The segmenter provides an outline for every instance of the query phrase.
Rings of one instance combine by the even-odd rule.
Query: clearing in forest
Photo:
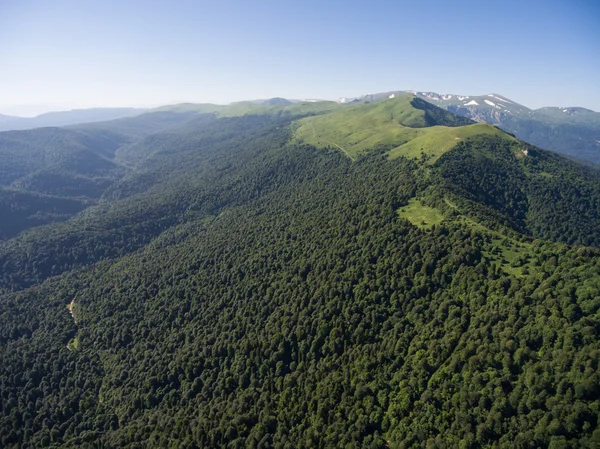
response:
[[[422,229],[431,229],[433,225],[439,225],[444,219],[442,212],[438,209],[427,206],[423,204],[416,198],[412,198],[406,206],[401,207],[398,211],[398,217],[409,220],[412,224]]]

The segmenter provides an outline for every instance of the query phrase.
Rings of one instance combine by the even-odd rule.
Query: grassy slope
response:
[[[343,150],[349,157],[354,158],[363,151],[379,144],[386,145],[398,145],[407,142],[418,135],[418,130],[411,126],[425,126],[424,111],[413,108],[410,104],[411,96],[403,96],[398,98],[367,104],[357,104],[347,105],[343,110],[325,115],[305,118],[299,121],[299,126],[296,132],[296,138],[305,142],[319,147],[328,146],[335,146]]]
[[[421,152],[433,156],[431,163],[444,152],[454,146],[457,141],[480,134],[504,135],[508,140],[513,138],[490,125],[478,124],[461,127],[427,126],[425,111],[412,106],[413,95],[404,95],[399,97],[368,104],[347,105],[332,113],[309,117],[299,120],[299,126],[295,133],[296,139],[320,147],[334,146],[340,149],[350,157],[355,158],[364,151],[383,145],[389,149],[390,158],[402,157],[419,157]]]
[[[420,229],[429,230],[435,225],[439,225],[445,220],[449,222],[457,222],[478,233],[488,237],[488,243],[484,245],[483,255],[487,259],[495,263],[506,273],[521,277],[525,274],[537,271],[533,263],[533,246],[531,242],[525,239],[520,240],[491,229],[460,212],[455,204],[448,199],[444,201],[459,215],[453,216],[446,216],[442,210],[425,205],[417,198],[412,198],[408,203],[397,211],[399,217],[407,220]]]
[[[474,136],[483,134],[488,135],[498,135],[510,140],[514,140],[514,138],[493,126],[485,124],[475,124],[462,127],[456,127],[436,126],[419,130],[419,135],[408,142],[393,149],[388,153],[391,159],[403,156],[410,158],[421,156],[421,152],[432,157],[429,162],[435,162],[439,156],[453,147],[457,142]]]
[[[271,114],[294,115],[300,115],[321,114],[333,112],[344,106],[332,101],[321,101],[319,102],[302,102],[284,106],[278,105],[264,105],[247,102],[234,103],[225,107],[224,109],[220,111],[219,116],[224,117],[229,117],[240,116],[250,114]]]
[[[234,117],[252,114],[268,114],[299,115],[320,114],[332,112],[345,106],[332,101],[319,101],[317,102],[303,102],[287,105],[268,105],[258,104],[251,102],[238,102],[227,105],[205,104],[198,104],[188,103],[159,107],[155,111],[186,112],[207,113],[214,113],[219,117]]]
[[[295,133],[296,139],[318,147],[336,147],[353,159],[363,152],[379,146],[384,146],[389,149],[390,159],[402,156],[419,158],[422,152],[431,156],[430,162],[434,162],[442,153],[453,147],[456,142],[479,134],[502,135],[509,139],[513,138],[492,126],[484,124],[476,124],[462,127],[428,126],[426,111],[414,107],[411,103],[415,97],[408,94],[389,99],[370,103],[339,104],[331,101],[305,102],[288,105],[264,105],[251,102],[239,102],[228,105],[198,104],[183,104],[162,107],[158,110],[185,112],[214,113],[220,117],[231,117],[256,114],[310,115],[298,121],[298,127]]]
[[[476,221],[472,218],[462,214],[457,205],[445,197],[446,204],[459,214],[454,220],[479,233],[488,236],[490,241],[484,248],[483,254],[485,258],[499,265],[504,272],[521,278],[524,274],[537,271],[532,262],[533,244],[526,239],[519,240],[512,236],[495,231]],[[562,244],[555,244],[554,245],[559,246]]]
[[[430,207],[423,204],[416,198],[412,198],[407,205],[401,208],[397,211],[400,218],[406,219],[416,226],[422,229],[431,229],[432,226],[440,224],[444,219],[444,215],[439,209]]]

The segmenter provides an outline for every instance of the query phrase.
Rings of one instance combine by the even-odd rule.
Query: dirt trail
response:
[[[79,341],[78,340],[78,336],[76,333],[76,336],[65,346],[71,351],[78,348]],[[73,299],[66,307],[73,320],[73,321],[77,326],[77,321],[74,315],[73,308],[74,310],[75,303],[75,299]]]
[[[73,299],[67,306],[68,311],[71,316],[72,316],[74,321],[75,321],[75,319],[73,315],[73,308],[75,304],[75,299]]]
[[[344,148],[334,142],[329,141],[321,138],[321,139],[324,143],[332,145],[336,147],[343,152],[346,156],[350,157]],[[310,123],[310,124],[313,134],[314,137],[317,137],[316,132],[312,123]]]

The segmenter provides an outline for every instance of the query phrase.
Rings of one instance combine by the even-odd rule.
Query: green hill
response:
[[[285,102],[263,102],[259,103],[251,101],[234,102],[228,105],[202,104],[180,104],[165,106],[152,110],[157,112],[166,111],[173,113],[191,112],[199,114],[212,113],[220,117],[233,117],[247,115],[265,114],[272,115],[293,115],[297,116],[327,113],[339,109],[344,106],[332,101],[305,101],[297,103]]]
[[[495,128],[483,125],[473,125],[471,121],[459,118],[410,95],[406,94],[393,98],[366,104],[359,103],[349,104],[335,112],[301,119],[294,136],[300,141],[320,147],[335,147],[354,159],[366,151],[383,147],[389,151],[391,157],[405,156],[411,158],[420,156],[422,152],[435,158],[450,148],[459,140],[480,134],[505,134]]]
[[[523,143],[491,126],[471,123],[407,96],[365,104],[312,103],[285,105],[235,104],[213,113],[163,111],[165,122],[152,115],[93,125],[128,137],[108,154],[127,171],[103,191],[102,200],[64,222],[34,227],[0,243],[0,446],[5,447],[486,447],[597,447],[600,442],[600,176],[597,171]],[[56,197],[42,196],[32,209],[67,208],[78,204],[55,204]]]

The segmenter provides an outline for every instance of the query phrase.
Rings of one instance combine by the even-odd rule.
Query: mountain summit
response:
[[[534,110],[528,108],[499,94],[490,94],[478,96],[464,95],[442,95],[432,92],[416,92],[417,96],[437,106],[459,115],[480,122],[484,122],[495,125],[513,134],[520,139],[542,148],[552,150],[571,157],[596,163],[600,163],[600,113],[588,109],[575,107],[546,107]]]

